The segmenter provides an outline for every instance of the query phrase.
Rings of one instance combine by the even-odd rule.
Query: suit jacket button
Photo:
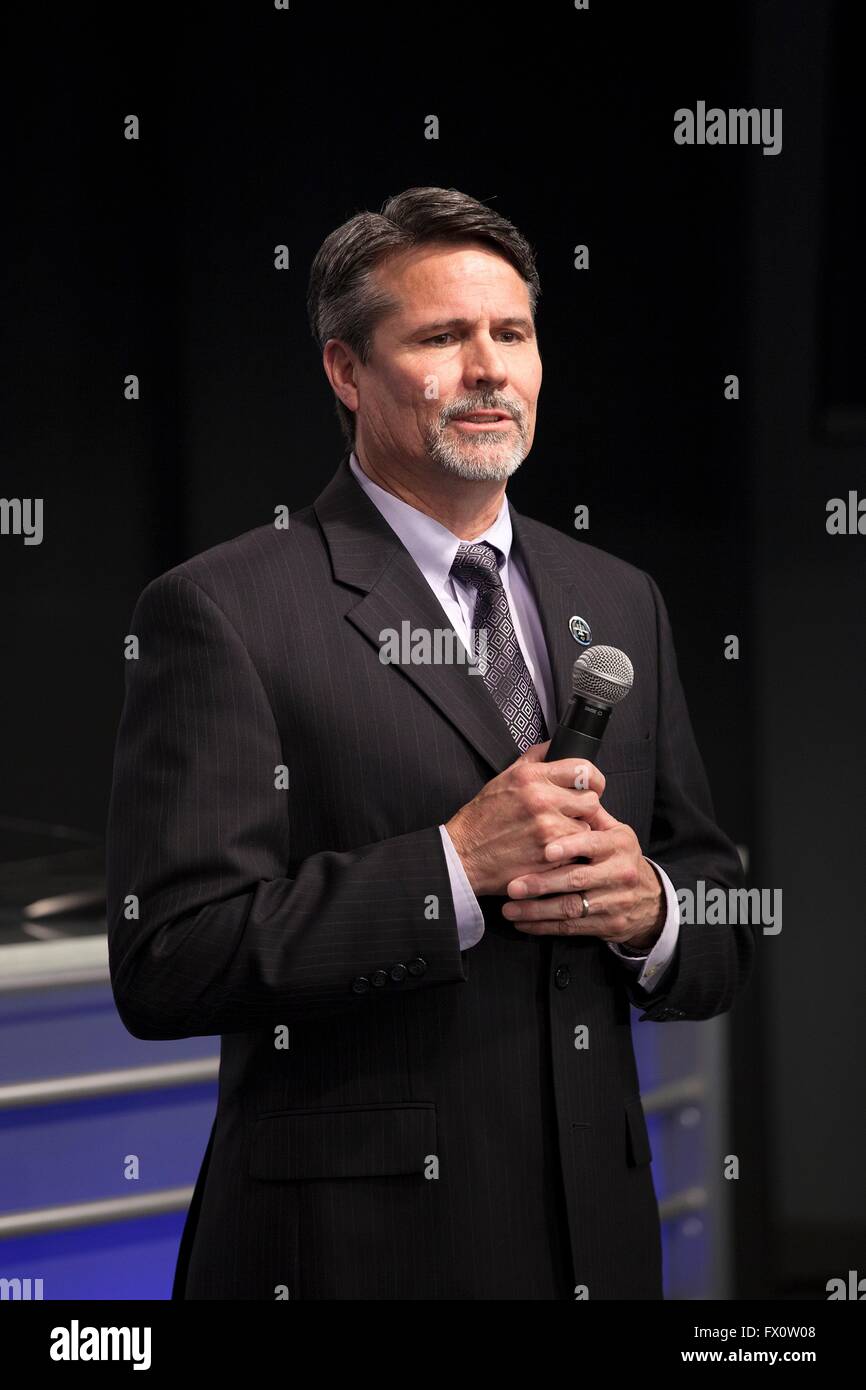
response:
[[[370,982],[373,987],[381,988],[387,983],[388,975],[386,971],[381,969],[373,972],[370,978]]]
[[[408,970],[411,975],[417,977],[423,975],[426,971],[427,967],[427,963],[422,957],[418,957],[411,960],[408,964]]]
[[[408,973],[405,965],[400,963],[392,965],[389,973],[392,980],[399,983],[405,979]]]
[[[561,965],[556,968],[554,978],[555,984],[558,989],[564,989],[568,987],[570,983],[570,971],[568,966]]]
[[[360,994],[367,992],[370,988],[370,982],[368,978],[363,976],[359,976],[354,979],[351,986],[353,992]]]

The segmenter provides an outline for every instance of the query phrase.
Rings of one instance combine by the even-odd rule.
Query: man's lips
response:
[[[468,430],[475,429],[504,428],[512,424],[512,418],[505,413],[496,411],[482,412],[467,412],[464,416],[454,417],[452,422]],[[469,416],[477,418],[470,419]]]
[[[498,410],[482,410],[484,409],[465,412],[454,418],[458,420],[464,420],[470,417],[478,417],[486,420],[490,419],[494,420],[499,419],[511,419],[510,415],[506,412]]]

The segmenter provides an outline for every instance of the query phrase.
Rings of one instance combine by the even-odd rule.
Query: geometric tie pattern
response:
[[[486,669],[483,673],[483,679],[522,753],[529,747],[546,739],[548,734],[541,706],[516,635],[499,570],[498,551],[488,542],[460,542],[450,574],[477,591],[472,625],[476,632],[487,629]]]

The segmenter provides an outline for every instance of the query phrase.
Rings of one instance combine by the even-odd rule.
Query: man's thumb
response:
[[[608,813],[606,809],[599,803],[598,811],[592,817],[587,819],[587,823],[593,831],[605,831],[616,827],[620,823]]]
[[[543,761],[546,753],[550,746],[551,740],[549,739],[544,742],[533,745],[526,749],[521,758],[526,761],[535,763]]]

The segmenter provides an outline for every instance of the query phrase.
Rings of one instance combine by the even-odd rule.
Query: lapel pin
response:
[[[583,645],[590,645],[592,642],[592,636],[590,627],[587,621],[582,617],[578,615],[574,615],[569,620],[569,629],[574,639]]]

